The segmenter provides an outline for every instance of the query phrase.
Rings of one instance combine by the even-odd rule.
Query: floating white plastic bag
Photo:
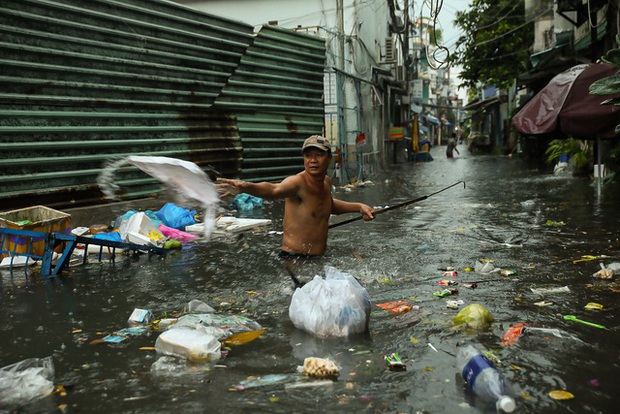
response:
[[[4,412],[5,408],[11,411],[19,406],[24,405],[36,399],[44,397],[50,394],[54,389],[53,376],[54,378],[54,369],[52,356],[44,358],[30,358],[8,366],[0,368],[0,412]]]
[[[179,204],[184,204],[190,199],[200,202],[205,209],[204,228],[205,237],[210,237],[215,225],[216,210],[220,200],[216,187],[205,172],[195,163],[179,159],[159,156],[129,156],[108,165],[103,169],[97,180],[101,190],[107,197],[115,198],[121,187],[114,182],[116,170],[127,165],[132,165],[162,182],[172,191],[176,194]]]
[[[367,331],[371,305],[368,293],[351,274],[342,272],[332,266],[325,266],[326,279],[324,279],[317,275],[308,283],[294,292],[289,309],[289,317],[296,328],[301,329],[321,337],[345,337]]]
[[[476,273],[485,274],[496,272],[500,270],[501,269],[496,268],[494,265],[489,262],[481,263],[483,262],[477,261],[476,261],[474,269]]]

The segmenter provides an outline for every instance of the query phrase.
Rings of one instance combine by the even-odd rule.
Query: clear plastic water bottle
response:
[[[503,376],[487,358],[471,345],[465,345],[457,348],[457,369],[461,374],[468,387],[480,398],[489,402],[495,402],[496,408],[505,412],[512,412],[516,407],[515,400],[511,397],[512,391],[510,385]]]

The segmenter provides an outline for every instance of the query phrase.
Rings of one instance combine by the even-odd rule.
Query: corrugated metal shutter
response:
[[[278,180],[302,170],[301,144],[310,134],[322,134],[324,123],[323,88],[323,74],[325,58],[324,39],[299,33],[273,26],[263,26],[252,45],[242,58],[238,68],[216,102],[217,107],[234,109],[237,115],[239,132],[244,150],[242,177],[251,180]]]
[[[308,73],[282,80],[284,69],[269,66],[270,57],[260,55],[268,45],[262,46],[249,25],[213,16],[168,2],[155,0],[24,0],[5,4],[0,9],[0,125],[0,208],[41,203],[58,206],[99,201],[101,197],[95,179],[106,161],[132,154],[169,156],[193,161],[205,169],[211,167],[226,176],[239,175],[242,161],[252,169],[253,149],[270,148],[265,158],[284,158],[279,147],[297,144],[302,134],[313,127],[317,97],[311,102],[295,103],[295,89],[307,84]],[[274,65],[276,51],[297,48],[281,55],[311,55],[299,67],[319,60],[320,50],[308,37],[292,33],[271,39]],[[139,171],[128,169],[117,174],[129,197],[138,197],[159,190],[159,184]],[[286,137],[278,133],[292,125],[307,125]],[[252,81],[252,70],[261,72],[261,82]],[[247,154],[242,156],[247,135]],[[284,105],[283,95],[291,97]],[[280,176],[271,172],[263,176]],[[282,122],[288,115],[291,122]],[[322,107],[317,116],[322,119]],[[308,72],[316,69],[307,65]],[[322,66],[317,75],[322,77]]]

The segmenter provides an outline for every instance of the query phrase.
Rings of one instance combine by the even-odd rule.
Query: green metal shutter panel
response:
[[[323,75],[325,64],[325,40],[319,37],[297,33],[274,26],[263,26],[258,33],[254,42],[242,58],[238,68],[216,101],[216,106],[225,108],[243,100],[244,108],[236,106],[239,132],[244,150],[242,177],[254,181],[261,180],[276,181],[303,170],[303,160],[301,156],[301,144],[310,135],[322,133],[324,126]]]
[[[269,148],[276,158],[290,157],[277,149],[283,145],[299,146],[304,134],[321,132],[322,110],[315,95],[313,101],[296,102],[311,76],[303,71],[317,70],[316,76],[323,76],[315,65],[322,60],[320,42],[289,31],[263,30],[280,34],[267,42],[271,46],[256,46],[262,35],[255,36],[250,25],[210,15],[166,1],[128,0],[23,0],[6,4],[0,9],[0,180],[0,210],[40,203],[59,207],[103,201],[95,181],[106,161],[133,154],[167,156],[193,161],[205,169],[214,169],[227,176],[260,177],[241,171],[246,166],[257,167],[243,158],[253,158],[252,148]],[[250,53],[264,54],[269,47],[273,50],[298,48],[287,52],[294,56],[303,51],[307,55],[297,68],[301,75],[291,76],[294,65],[281,77],[281,68],[269,67],[269,56],[253,57],[256,63],[237,73]],[[159,183],[137,170],[127,168],[117,175],[128,197],[141,197],[160,190]],[[259,176],[278,178],[293,169],[285,168]],[[261,83],[246,78],[252,71],[260,73]],[[308,108],[301,116],[289,108]],[[278,163],[292,166],[293,159]],[[278,109],[274,101],[288,104]],[[267,137],[268,142],[252,142]]]

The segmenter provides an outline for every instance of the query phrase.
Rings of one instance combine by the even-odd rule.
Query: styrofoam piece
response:
[[[221,344],[214,336],[199,330],[183,327],[170,329],[160,334],[156,341],[155,346],[157,352],[167,355],[171,355],[187,359],[193,361],[211,361],[218,360],[221,355]]]
[[[243,218],[241,219],[237,219],[237,222],[230,225],[225,228],[226,232],[238,232],[253,229],[258,227],[267,225],[271,223],[271,219],[249,219]]]
[[[218,228],[222,227],[224,228],[230,225],[236,224],[237,223],[239,219],[235,217],[221,217],[216,221],[216,225]]]
[[[25,267],[26,263],[30,266],[36,263],[36,261],[30,257],[24,256],[13,256],[12,266],[11,263],[11,256],[3,258],[0,264],[0,268],[10,268],[11,266],[14,268],[21,267]]]
[[[71,231],[71,234],[79,236],[82,236],[86,234],[90,231],[89,227],[80,226],[75,228],[74,227]]]
[[[145,235],[133,231],[129,231],[126,235],[125,240],[129,243],[138,244],[136,245],[152,246],[156,246],[156,243],[151,240],[150,238]]]
[[[101,253],[106,254],[111,253],[113,249],[109,247],[93,244],[88,244],[88,249],[87,254],[97,254]],[[84,255],[85,245],[80,243],[75,246],[74,254],[79,254]],[[115,248],[114,251],[116,253],[120,253],[126,250],[125,249],[119,248]]]
[[[204,232],[204,227],[205,229],[204,223],[197,223],[195,224],[186,226],[185,229],[186,232],[194,234],[200,234]]]
[[[240,232],[241,231],[250,230],[258,227],[267,225],[271,223],[271,219],[253,219],[247,218],[225,217],[221,217],[216,222],[216,226],[214,232],[219,234]],[[194,233],[198,234],[204,232],[204,225],[202,222],[186,227],[185,232]]]
[[[128,233],[137,233],[148,238],[148,235],[154,232],[162,241],[165,237],[149,217],[143,212],[139,212],[132,215],[127,221],[123,221],[119,227],[119,231],[123,240],[128,240]],[[138,244],[143,244],[145,243],[131,242]]]

